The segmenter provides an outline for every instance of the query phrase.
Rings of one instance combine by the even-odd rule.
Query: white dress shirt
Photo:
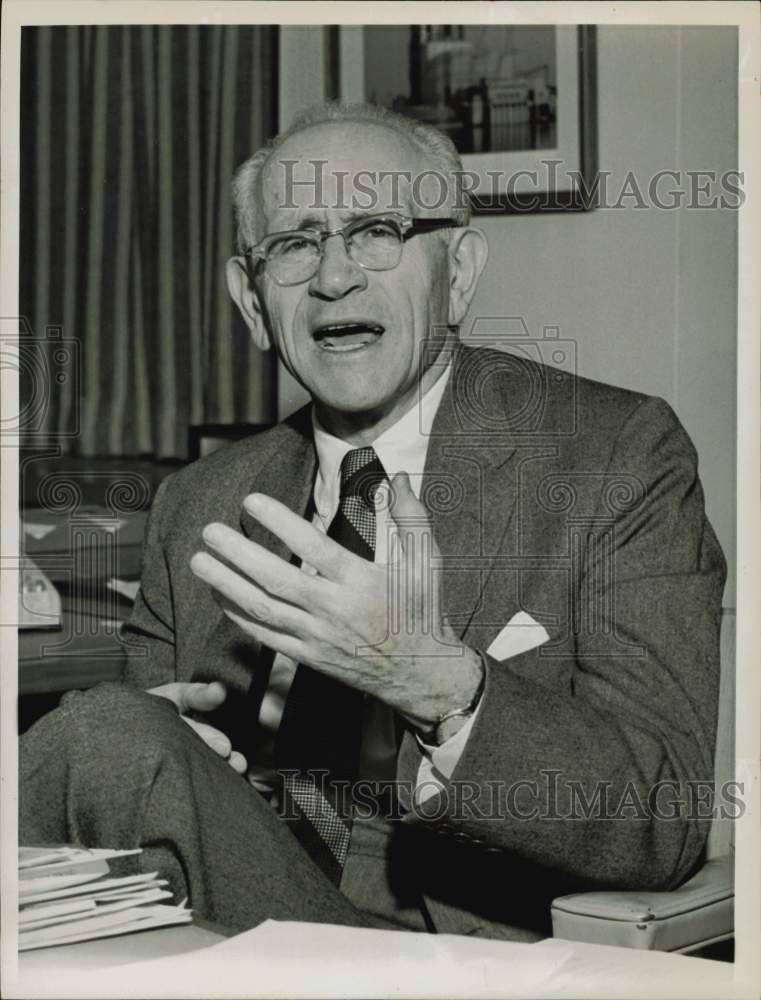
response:
[[[417,404],[375,440],[372,445],[386,472],[389,481],[400,472],[407,472],[414,493],[419,499],[431,428],[451,372],[450,365]],[[391,780],[395,777],[396,747],[395,724],[392,710],[378,700],[367,696],[364,705],[359,777],[370,780]],[[249,772],[249,781],[262,791],[269,792],[274,785],[273,756],[274,741],[297,665],[295,661],[279,653],[274,658],[268,686],[261,705],[259,723],[269,739],[261,761],[253,762]],[[313,523],[317,529],[326,532],[338,509],[340,497],[340,467],[345,454],[354,447],[329,433],[322,427],[313,411],[312,421],[318,466],[314,489],[315,513]],[[439,776],[450,777],[464,748],[475,717],[475,713],[456,734],[439,747],[429,747],[418,741],[424,756],[417,776],[416,795],[421,799],[429,798],[442,783]],[[375,563],[388,563],[389,549],[394,546],[395,527],[385,503],[376,512]],[[315,572],[310,566],[302,565],[303,572]]]

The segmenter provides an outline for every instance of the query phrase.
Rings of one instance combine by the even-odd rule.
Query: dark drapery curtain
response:
[[[34,338],[49,337],[51,327],[78,341],[79,368],[57,382],[54,369],[44,416],[50,436],[58,434],[65,451],[82,455],[185,457],[188,424],[270,421],[275,415],[274,361],[255,349],[225,290],[224,263],[233,250],[234,230],[228,185],[236,166],[276,132],[277,28],[264,26],[68,26],[24,28],[22,37],[20,305]]]

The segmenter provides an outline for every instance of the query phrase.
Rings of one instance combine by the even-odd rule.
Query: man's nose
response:
[[[349,255],[343,238],[339,233],[324,240],[320,264],[309,285],[310,294],[329,299],[340,299],[353,290],[361,290],[367,287],[367,277],[364,271]]]

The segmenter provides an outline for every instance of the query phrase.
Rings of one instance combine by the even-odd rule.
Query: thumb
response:
[[[182,694],[183,707],[180,712],[193,711],[208,712],[217,708],[226,700],[226,687],[218,681],[207,683],[194,683],[188,684]]]
[[[391,484],[391,500],[390,513],[397,530],[397,535],[403,554],[408,558],[412,557],[416,560],[430,558],[436,553],[431,523],[428,512],[425,507],[413,492],[408,474],[402,471],[394,477]]]
[[[413,492],[409,477],[406,472],[400,472],[394,476],[391,482],[391,500],[390,513],[397,527],[411,529],[416,531],[422,528],[431,528],[427,510]]]

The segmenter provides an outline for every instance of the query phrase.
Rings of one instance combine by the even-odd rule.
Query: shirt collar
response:
[[[372,444],[390,480],[398,473],[404,471],[409,475],[413,492],[419,497],[432,425],[451,373],[451,362],[445,371],[427,391],[416,405],[412,406],[399,420],[375,439]],[[337,511],[340,493],[340,466],[345,455],[353,446],[329,433],[320,423],[313,408],[312,413],[313,432],[318,462],[318,468],[314,490],[315,509],[326,528]]]

